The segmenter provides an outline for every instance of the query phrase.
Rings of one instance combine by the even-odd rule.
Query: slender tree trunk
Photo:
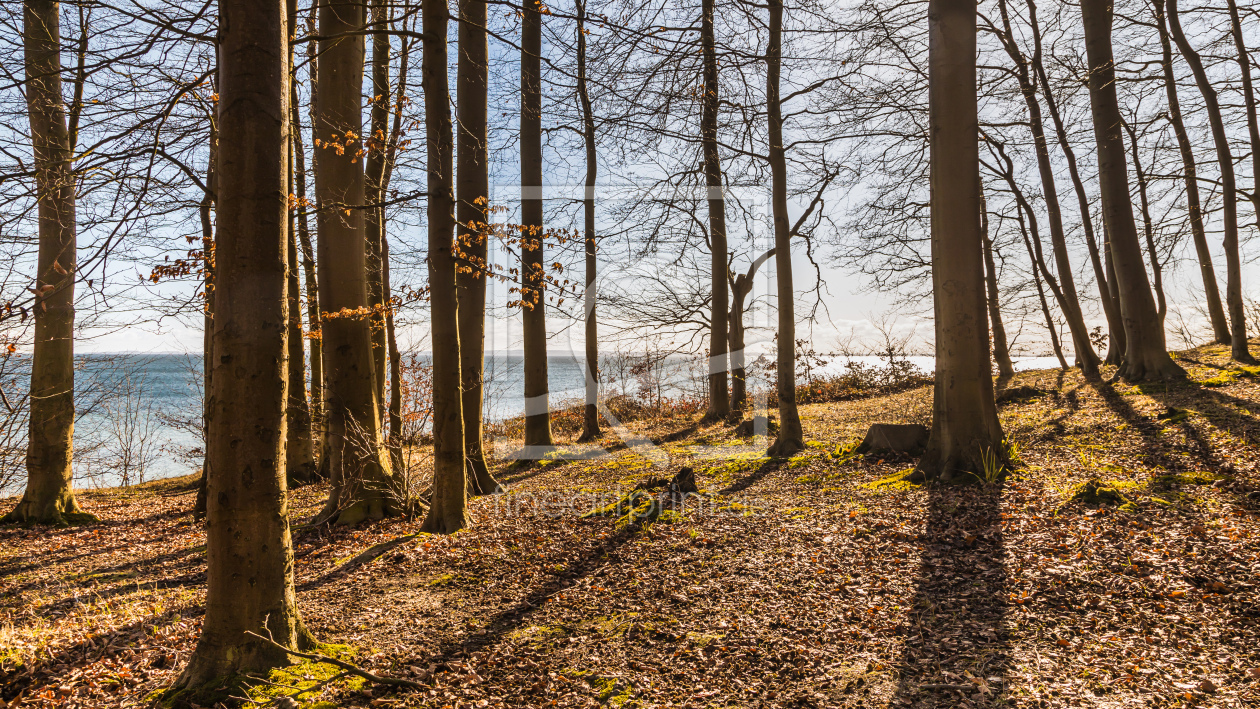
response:
[[[210,436],[210,468],[207,527],[207,592],[201,636],[193,655],[167,696],[179,704],[194,701],[198,690],[247,674],[266,674],[270,668],[289,663],[285,652],[249,638],[246,631],[265,632],[283,647],[299,649],[314,643],[299,619],[294,585],[285,478],[285,414],[287,371],[286,257],[289,100],[285,3],[281,0],[222,0],[220,7],[220,130],[234,138],[219,149],[217,278]]]
[[[290,487],[312,483],[317,479],[317,468],[313,443],[310,411],[306,394],[306,375],[304,342],[301,318],[301,288],[298,273],[298,254],[292,221],[287,238],[288,270],[287,274],[288,322],[289,331],[287,347],[289,360],[288,399],[286,410],[287,447],[286,468],[287,480]]]
[[[1106,222],[1103,222],[1103,247],[1105,255],[1106,281],[1110,300],[1119,306],[1119,289],[1112,249],[1112,242]],[[1122,366],[1126,349],[1125,329],[1121,326],[1118,330],[1109,330],[1109,347],[1106,361],[1117,366]]]
[[[1054,171],[1050,158],[1040,104],[1037,99],[1036,82],[1029,70],[1029,63],[1015,43],[1008,16],[1006,0],[1000,0],[999,5],[1004,31],[1003,43],[1016,69],[1016,75],[1028,112],[1036,153],[1058,281],[1051,286],[1056,300],[1067,321],[1071,333],[1077,363],[1087,377],[1097,376],[1100,361],[1093,348],[1080,304],[1068,251]],[[1041,52],[1038,45],[1033,52]]]
[[[775,237],[777,294],[778,355],[776,364],[779,429],[776,441],[770,448],[770,455],[787,456],[804,449],[803,432],[796,401],[795,368],[795,314],[789,219],[787,203],[787,179],[780,92],[781,46],[783,6],[781,0],[769,0],[769,28],[767,54],[767,103],[769,138],[769,159],[772,176],[772,213]],[[725,394],[725,372],[722,385]]]
[[[1008,342],[1001,314],[999,293],[993,251],[993,243],[989,233],[989,225],[987,209],[982,187],[980,198],[981,210],[981,234],[983,242],[983,253],[989,317],[992,330],[993,354],[998,364],[999,376],[1009,377],[1014,375],[1013,363],[1010,357]]]
[[[301,310],[301,285],[298,270],[296,214],[304,210],[300,205],[290,213],[287,234],[287,267],[286,288],[289,328],[287,350],[289,358],[288,400],[286,408],[287,451],[286,464],[287,483],[291,487],[314,482],[317,476],[310,409],[307,397],[305,355]],[[301,146],[300,130],[292,122],[288,127],[289,168],[287,193],[293,194],[297,188],[296,155]],[[296,104],[296,80],[293,62],[293,52],[291,44],[286,57],[289,74],[289,101]],[[297,0],[287,0],[287,27],[292,31],[297,26]],[[296,110],[290,105],[287,119],[292,120]]]
[[[1195,157],[1181,113],[1176,77],[1174,73],[1172,52],[1166,17],[1164,0],[1153,0],[1159,29],[1162,52],[1162,64],[1168,108],[1167,115],[1176,136],[1183,167],[1184,182],[1192,236],[1203,282],[1207,309],[1216,342],[1222,344],[1229,344],[1231,335],[1228,322],[1221,300],[1211,255],[1204,228]]]
[[[1252,59],[1246,46],[1236,0],[1227,0],[1231,21],[1231,31],[1234,41],[1242,79],[1243,102],[1246,115],[1251,149],[1252,173],[1253,183],[1250,197],[1258,228],[1260,228],[1260,125],[1257,113],[1257,105],[1251,72]]]
[[[457,242],[464,266],[456,276],[459,306],[461,373],[463,380],[463,430],[466,457],[469,467],[469,492],[475,495],[494,493],[502,488],[490,473],[485,457],[483,431],[485,332],[488,243],[488,173],[487,122],[488,86],[487,9],[485,0],[460,0],[459,49],[457,72],[458,109],[457,150]]]
[[[320,34],[328,39],[320,40],[319,91],[316,150],[320,153],[316,175],[319,240],[318,274],[321,306],[328,446],[331,487],[328,501],[316,521],[349,524],[405,512],[405,493],[392,473],[381,434],[380,399],[375,383],[366,273],[365,184],[362,155],[361,106],[364,58],[364,35],[341,35],[361,30],[365,20],[363,4],[326,4],[320,5]]]
[[[208,140],[208,164],[205,182],[206,191],[199,206],[199,211],[202,233],[203,290],[204,296],[203,336],[202,428],[204,442],[208,442],[210,421],[209,396],[212,385],[213,359],[214,253],[214,217],[217,183],[217,116],[211,116]],[[203,447],[203,464],[193,511],[195,519],[204,519],[206,515],[210,461],[208,448]]]
[[[1223,216],[1223,246],[1227,266],[1226,304],[1231,330],[1231,357],[1238,362],[1253,364],[1257,360],[1249,353],[1246,330],[1246,316],[1241,283],[1241,261],[1238,242],[1237,188],[1233,160],[1216,92],[1207,75],[1200,56],[1189,43],[1180,25],[1177,0],[1168,0],[1168,18],[1172,36],[1191,69],[1204,102],[1214,142],[1221,176]]]
[[[322,322],[315,255],[308,216],[314,203],[308,201],[299,213],[298,222],[300,244],[303,256],[310,347],[311,397],[312,424],[318,452],[319,476],[329,478],[330,455],[326,430],[326,411],[324,391]],[[318,42],[307,42],[308,75],[310,80],[310,114],[312,145],[317,137],[318,113]],[[296,99],[294,97],[292,110],[295,130],[298,136],[298,183],[301,199],[308,200],[304,148],[301,144],[301,121]],[[307,32],[312,35],[317,33],[318,3],[313,3],[307,21]],[[318,147],[312,150],[312,172],[318,172]]]
[[[434,469],[431,505],[421,531],[433,533],[453,533],[470,524],[466,507],[466,482],[460,365],[460,338],[457,308],[456,267],[454,255],[455,207],[453,176],[454,141],[452,131],[447,73],[448,10],[446,0],[422,0],[423,64],[422,70],[428,159],[428,259],[432,329]]]
[[[731,392],[732,413],[741,416],[748,406],[746,379],[745,334],[744,317],[745,299],[752,292],[755,274],[762,264],[776,253],[776,248],[771,248],[752,262],[747,272],[736,276],[731,283],[731,309],[729,323],[730,354],[732,371]]]
[[[385,201],[382,186],[384,176],[390,100],[391,96],[389,59],[391,47],[389,34],[378,33],[372,35],[372,47],[369,133],[363,147],[366,152],[365,199],[368,206],[365,210],[368,304],[371,311],[370,320],[373,377],[378,411],[387,412],[387,339],[385,329],[385,301],[383,285],[382,243],[385,238],[385,209],[379,205]],[[388,28],[389,11],[386,0],[371,0],[371,20],[374,26],[384,29]]]
[[[990,363],[980,219],[981,190],[979,172],[976,61],[976,6],[973,0],[929,0],[929,124],[931,155],[931,224],[936,355],[933,424],[925,452],[910,479],[962,480],[961,475],[983,472],[986,454],[1004,462],[1002,429],[997,417]]]
[[[592,441],[600,437],[598,406],[599,388],[599,354],[596,309],[597,252],[595,218],[595,199],[594,195],[598,169],[596,147],[595,121],[587,81],[586,6],[584,0],[576,0],[577,30],[577,87],[582,111],[586,166],[584,205],[584,230],[586,285],[584,294],[585,336],[585,403],[581,441]]]
[[[702,53],[704,93],[702,100],[701,137],[709,216],[709,242],[711,254],[711,280],[710,349],[708,367],[709,389],[709,406],[706,419],[718,419],[729,416],[731,409],[727,386],[727,359],[728,257],[727,235],[721,162],[718,145],[719,75],[715,44],[715,0],[703,0],[701,22],[701,49]],[[789,350],[794,343],[788,342]]]
[[[74,285],[76,265],[76,223],[72,144],[61,90],[59,4],[48,0],[27,0],[24,4],[23,36],[27,102],[36,174],[39,243],[33,305],[35,337],[31,368],[29,426],[26,466],[28,475],[25,493],[15,508],[0,521],[65,525],[93,522],[96,518],[81,511],[73,495],[74,353]]]
[[[1033,68],[1055,128],[1056,138],[1067,164],[1077,203],[1086,242],[1100,298],[1111,335],[1109,339],[1110,348],[1104,360],[1109,364],[1119,364],[1124,344],[1123,327],[1119,304],[1112,291],[1107,269],[1104,264],[1104,249],[1100,251],[1090,213],[1090,202],[1077,166],[1077,162],[1042,61],[1042,43],[1034,0],[1027,0],[1029,12],[1029,21],[1034,40]]]
[[[1152,284],[1155,294],[1160,325],[1162,329],[1167,312],[1167,303],[1163,287],[1162,267],[1160,263],[1154,238],[1153,227],[1147,188],[1147,177],[1141,162],[1137,135],[1135,130],[1126,120],[1122,125],[1130,137],[1130,146],[1139,196],[1139,206],[1143,223],[1143,234],[1145,238],[1151,270]]]
[[[553,446],[549,406],[546,315],[545,239],[542,192],[543,177],[541,107],[541,52],[542,16],[539,2],[526,3],[522,23],[520,145],[521,179],[522,245],[521,291],[523,330],[525,419],[525,447],[546,447]]]
[[[401,357],[396,338],[394,313],[395,305],[392,295],[390,276],[390,254],[388,233],[384,226],[381,231],[382,289],[384,308],[384,325],[389,364],[389,386],[388,409],[389,451],[392,468],[409,490],[408,472],[403,465],[402,445],[402,370]],[[389,195],[389,187],[402,134],[402,116],[408,89],[408,80],[411,40],[404,40],[401,53],[396,95],[397,99],[393,105],[393,122],[385,149],[386,153],[380,186],[381,196]],[[387,225],[382,212],[382,225]]]
[[[1120,113],[1114,81],[1115,75],[1111,41],[1112,12],[1107,0],[1082,0],[1082,11],[1089,70],[1089,86],[1098,157],[1098,167],[1104,217],[1106,222],[1126,337],[1124,361],[1118,375],[1129,381],[1184,378],[1186,374],[1169,356],[1144,264],[1131,205]]]

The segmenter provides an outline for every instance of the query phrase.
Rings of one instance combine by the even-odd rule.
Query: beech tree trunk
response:
[[[32,139],[38,197],[38,225],[39,243],[33,305],[35,337],[31,367],[29,428],[26,464],[28,479],[21,501],[0,523],[80,524],[96,521],[94,516],[83,513],[73,496],[72,477],[74,406],[74,285],[76,265],[76,223],[72,144],[61,87],[59,3],[48,0],[28,0],[24,3],[23,34],[27,107]]]
[[[727,386],[727,356],[728,252],[722,172],[717,136],[719,103],[719,76],[715,44],[715,0],[702,0],[701,45],[703,68],[703,88],[701,124],[701,137],[709,217],[709,243],[711,255],[711,289],[710,340],[708,368],[709,388],[709,404],[706,419],[718,419],[729,416],[731,409]],[[789,350],[794,345],[789,341]]]
[[[393,471],[409,489],[409,471],[404,468],[402,452],[402,369],[401,354],[397,343],[394,314],[395,307],[392,296],[390,276],[390,253],[388,233],[384,227],[387,223],[382,210],[381,251],[382,294],[384,305],[384,328],[389,367],[388,407],[389,453]],[[397,99],[393,104],[393,122],[385,148],[385,159],[379,191],[382,196],[390,194],[389,187],[403,130],[402,118],[405,98],[408,90],[408,77],[411,40],[404,40],[401,52],[396,94]]]
[[[546,318],[545,238],[542,194],[543,174],[541,108],[541,50],[542,18],[539,1],[526,2],[522,20],[520,141],[522,230],[521,239],[521,289],[523,334],[525,419],[524,446],[549,448],[553,445],[549,405]]]
[[[983,242],[983,253],[989,317],[992,333],[993,353],[998,365],[999,377],[1009,377],[1014,375],[1013,365],[1009,352],[1009,347],[1000,309],[1000,300],[995,263],[993,253],[993,243],[990,237],[987,207],[982,187],[980,198],[981,212],[981,234]]]
[[[320,40],[319,95],[316,133],[319,158],[316,175],[319,242],[318,270],[324,358],[326,425],[331,485],[328,501],[316,521],[350,524],[404,512],[406,499],[397,477],[393,475],[381,434],[380,396],[375,384],[366,269],[365,189],[361,105],[364,59],[363,34],[342,35],[362,29],[365,19],[363,4],[320,4],[320,35],[329,39]]]
[[[584,304],[585,326],[584,336],[585,352],[585,401],[582,432],[579,441],[592,441],[600,437],[598,406],[599,388],[599,355],[596,304],[597,255],[594,194],[598,171],[594,115],[587,82],[586,6],[584,0],[576,0],[577,30],[577,86],[582,112],[586,167],[584,206],[585,280]]]
[[[790,240],[791,235],[787,203],[787,179],[780,92],[781,46],[783,5],[781,0],[769,0],[769,26],[767,54],[767,103],[769,138],[769,159],[772,176],[772,214],[775,236],[777,296],[778,355],[776,364],[779,429],[775,443],[771,447],[769,453],[776,456],[789,456],[804,449],[803,432],[796,401],[795,368],[795,312]],[[725,376],[723,372],[723,389],[725,393]]]
[[[462,410],[465,455],[469,466],[469,492],[475,495],[494,493],[502,488],[489,472],[484,453],[483,428],[486,291],[488,245],[488,156],[487,151],[488,55],[486,27],[487,9],[485,0],[460,0],[459,51],[457,73],[458,109],[457,152],[457,243],[465,266],[456,276],[459,305],[458,317],[463,395]]]
[[[1227,273],[1226,290],[1226,305],[1231,329],[1231,357],[1238,362],[1252,364],[1256,361],[1249,351],[1246,330],[1246,316],[1241,283],[1241,262],[1238,241],[1237,185],[1232,156],[1216,92],[1207,75],[1200,56],[1189,43],[1180,25],[1177,0],[1168,0],[1168,18],[1173,39],[1191,68],[1204,103],[1212,133],[1221,177],[1223,217],[1223,249],[1225,253]]]
[[[219,156],[214,347],[209,448],[210,466],[207,526],[207,592],[201,636],[191,658],[167,696],[179,704],[196,701],[198,691],[245,674],[262,674],[289,661],[284,651],[248,638],[246,631],[267,633],[282,647],[300,649],[314,642],[300,621],[295,595],[285,479],[288,316],[286,297],[288,138],[289,131],[286,14],[284,0],[222,0],[220,4],[220,131],[234,138],[219,145]]]
[[[1131,204],[1121,119],[1114,82],[1115,75],[1111,41],[1112,12],[1107,0],[1082,0],[1082,12],[1089,70],[1089,84],[1094,131],[1097,145],[1099,178],[1104,216],[1125,332],[1125,353],[1118,375],[1126,380],[1137,381],[1185,378],[1185,373],[1169,356],[1144,264]]]
[[[434,463],[431,505],[421,529],[425,532],[447,534],[456,532],[469,524],[466,502],[465,442],[463,427],[456,265],[454,256],[455,208],[453,177],[454,141],[452,131],[447,73],[448,8],[445,0],[422,0],[423,64],[422,70],[428,163],[428,260],[432,330],[432,353]]]
[[[933,423],[926,449],[910,479],[964,480],[963,475],[982,473],[986,453],[1005,463],[1002,431],[997,416],[991,371],[982,250],[976,66],[976,6],[974,0],[929,0],[929,121],[931,160],[931,225],[936,356]]]
[[[1046,277],[1056,300],[1067,321],[1072,337],[1077,364],[1087,377],[1097,376],[1100,361],[1093,348],[1080,304],[1067,247],[1055,176],[1049,153],[1040,104],[1037,99],[1036,83],[1029,70],[1029,63],[1015,43],[1009,20],[1006,0],[1000,0],[999,5],[1004,31],[1003,43],[1016,69],[1016,75],[1028,112],[1034,143],[1058,280],[1056,284]],[[1041,48],[1037,45],[1033,51],[1038,54]],[[1037,236],[1039,251],[1041,239]]]
[[[1109,273],[1105,265],[1106,245],[1100,250],[1095,234],[1093,221],[1090,211],[1090,201],[1078,169],[1074,151],[1071,145],[1042,61],[1042,44],[1035,0],[1027,0],[1030,26],[1034,40],[1033,68],[1055,128],[1056,137],[1067,164],[1077,203],[1084,235],[1109,332],[1109,348],[1104,360],[1107,364],[1119,364],[1124,351],[1124,339],[1122,318],[1118,301],[1112,291]]]
[[[374,388],[377,398],[377,408],[383,416],[387,410],[388,348],[385,327],[385,301],[382,250],[385,237],[385,213],[380,204],[385,201],[383,192],[389,112],[391,97],[389,57],[390,53],[390,38],[388,34],[374,33],[372,38],[371,83],[370,89],[369,134],[363,145],[365,152],[365,199],[366,257],[369,317],[372,346],[372,364]],[[371,0],[371,22],[375,28],[388,29],[389,10],[385,0]]]
[[[1168,109],[1167,116],[1176,136],[1183,167],[1184,184],[1192,236],[1204,286],[1205,301],[1215,341],[1220,344],[1229,344],[1231,336],[1228,322],[1221,300],[1211,255],[1204,228],[1195,157],[1181,113],[1177,84],[1173,68],[1173,61],[1164,0],[1153,0],[1159,29],[1162,52],[1162,64]]]
[[[731,283],[731,308],[729,320],[729,328],[730,354],[732,371],[731,392],[732,414],[741,415],[749,407],[746,382],[745,334],[744,317],[745,299],[752,292],[755,274],[764,262],[776,254],[776,248],[771,248],[752,262],[747,272],[736,276]]]
[[[199,207],[199,214],[202,232],[204,314],[203,318],[202,417],[203,441],[209,441],[209,397],[212,385],[213,357],[214,251],[215,192],[217,188],[217,116],[211,116],[208,140],[208,162],[205,183],[206,189]],[[194,519],[203,520],[207,512],[208,479],[210,463],[209,452],[203,447],[203,464],[193,510]]]
[[[305,211],[299,203],[294,213],[290,213],[287,228],[287,266],[286,289],[289,330],[287,348],[289,358],[288,399],[286,411],[287,443],[286,472],[288,485],[292,487],[313,482],[317,477],[310,408],[307,397],[305,353],[301,311],[301,284],[298,270],[297,227],[295,216]],[[304,162],[296,159],[301,146],[300,128],[292,122],[288,127],[290,157],[288,179],[289,193],[296,194],[298,187],[298,169]],[[296,116],[296,79],[293,61],[292,45],[286,56],[289,75],[289,120]],[[297,0],[287,0],[287,28],[295,28],[297,23]]]

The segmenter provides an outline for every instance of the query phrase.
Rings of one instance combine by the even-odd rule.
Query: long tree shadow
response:
[[[1006,675],[1010,664],[1008,631],[1006,627],[1007,602],[1005,552],[1000,510],[1001,490],[992,486],[960,488],[937,486],[931,489],[925,530],[919,537],[922,561],[909,614],[900,630],[905,639],[896,672],[899,679],[893,706],[938,707],[998,703],[1007,685]]]
[[[769,475],[783,467],[787,460],[782,458],[773,458],[763,462],[747,475],[737,480],[718,492],[719,495],[727,495],[741,492],[753,486]]]

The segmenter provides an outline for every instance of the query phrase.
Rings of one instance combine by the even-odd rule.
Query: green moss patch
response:
[[[1121,492],[1121,488],[1127,488],[1136,487],[1136,484],[1122,481],[1103,481],[1095,478],[1071,487],[1068,499],[1056,511],[1060,511],[1074,503],[1080,503],[1093,506],[1108,506],[1126,510],[1137,509],[1133,502]]]
[[[912,472],[912,470],[902,471],[881,479],[859,485],[859,487],[870,490],[883,493],[898,492],[905,492],[915,490],[922,488],[921,484],[910,481],[906,477]]]

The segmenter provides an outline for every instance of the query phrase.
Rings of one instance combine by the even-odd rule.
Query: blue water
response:
[[[79,487],[108,487],[188,474],[201,466],[202,359],[200,354],[144,354],[122,353],[79,356],[76,376],[75,471]],[[644,373],[642,355],[608,359],[600,365],[603,396],[631,395],[646,399],[660,397],[705,396],[704,374],[699,360],[678,356],[662,359]],[[522,414],[524,408],[522,355],[514,353],[488,353],[485,362],[485,410],[488,421],[497,421]],[[549,356],[550,402],[553,408],[577,404],[584,399],[583,362],[573,356]],[[14,494],[21,491],[24,438],[3,457],[4,469],[0,469],[0,494]],[[27,385],[27,361],[16,355],[4,364],[0,379],[10,400],[19,398]],[[1016,361],[1017,369],[1054,367],[1055,358],[1033,357]],[[927,371],[933,366],[931,357],[911,357],[911,363]],[[845,359],[835,358],[818,372],[842,370]],[[854,357],[875,364],[881,361],[874,357]]]

